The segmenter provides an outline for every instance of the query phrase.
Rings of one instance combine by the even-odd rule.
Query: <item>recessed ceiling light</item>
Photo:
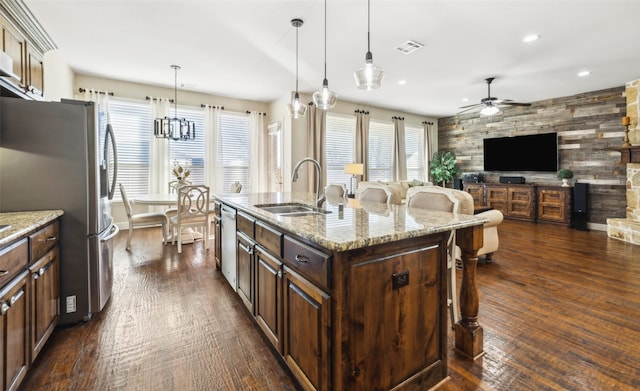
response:
[[[586,70],[582,71],[581,71],[576,75],[580,77],[585,77],[589,75],[590,75],[590,71]]]
[[[465,97],[466,98],[462,98],[462,102],[468,102],[469,100],[469,98]]]
[[[404,85],[408,82],[406,80],[402,79],[400,80],[398,80],[397,83],[399,85]]]
[[[528,43],[533,42],[539,39],[541,35],[537,34],[529,34],[522,39],[522,42]]]

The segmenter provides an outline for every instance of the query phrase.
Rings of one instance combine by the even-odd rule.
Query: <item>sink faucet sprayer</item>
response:
[[[298,171],[300,166],[305,162],[309,162],[313,163],[317,170],[316,193],[316,207],[320,208],[325,200],[325,196],[320,194],[321,179],[323,174],[322,169],[319,162],[311,158],[304,158],[296,164],[293,170],[292,177],[292,182],[296,182],[298,179]]]

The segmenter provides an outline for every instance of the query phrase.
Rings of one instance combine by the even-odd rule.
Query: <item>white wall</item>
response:
[[[44,54],[43,62],[43,66],[45,70],[44,75],[44,87],[45,99],[48,101],[59,101],[64,98],[69,99],[73,98],[73,88],[74,74],[65,61],[59,49],[49,51]]]

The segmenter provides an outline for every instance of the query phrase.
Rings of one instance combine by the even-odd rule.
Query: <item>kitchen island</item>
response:
[[[446,243],[451,231],[457,229],[457,242],[462,249],[464,269],[460,296],[462,317],[455,327],[456,349],[465,355],[474,358],[482,354],[482,329],[477,321],[478,299],[475,283],[476,254],[482,243],[482,225],[486,220],[474,216],[407,208],[403,205],[360,203],[356,200],[328,200],[319,211],[312,209],[309,213],[277,214],[267,211],[264,207],[296,204],[313,205],[313,194],[262,193],[258,194],[216,194],[216,255],[223,269],[234,269],[238,275],[228,279],[270,342],[305,390],[431,389],[447,379],[447,274]],[[220,224],[220,209],[235,210],[235,230],[229,230]],[[221,243],[235,234],[235,256],[220,250]]]

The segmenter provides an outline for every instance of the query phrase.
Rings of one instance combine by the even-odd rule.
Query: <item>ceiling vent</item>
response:
[[[424,46],[424,45],[415,41],[411,40],[409,40],[395,48],[398,51],[405,54],[410,54]]]

